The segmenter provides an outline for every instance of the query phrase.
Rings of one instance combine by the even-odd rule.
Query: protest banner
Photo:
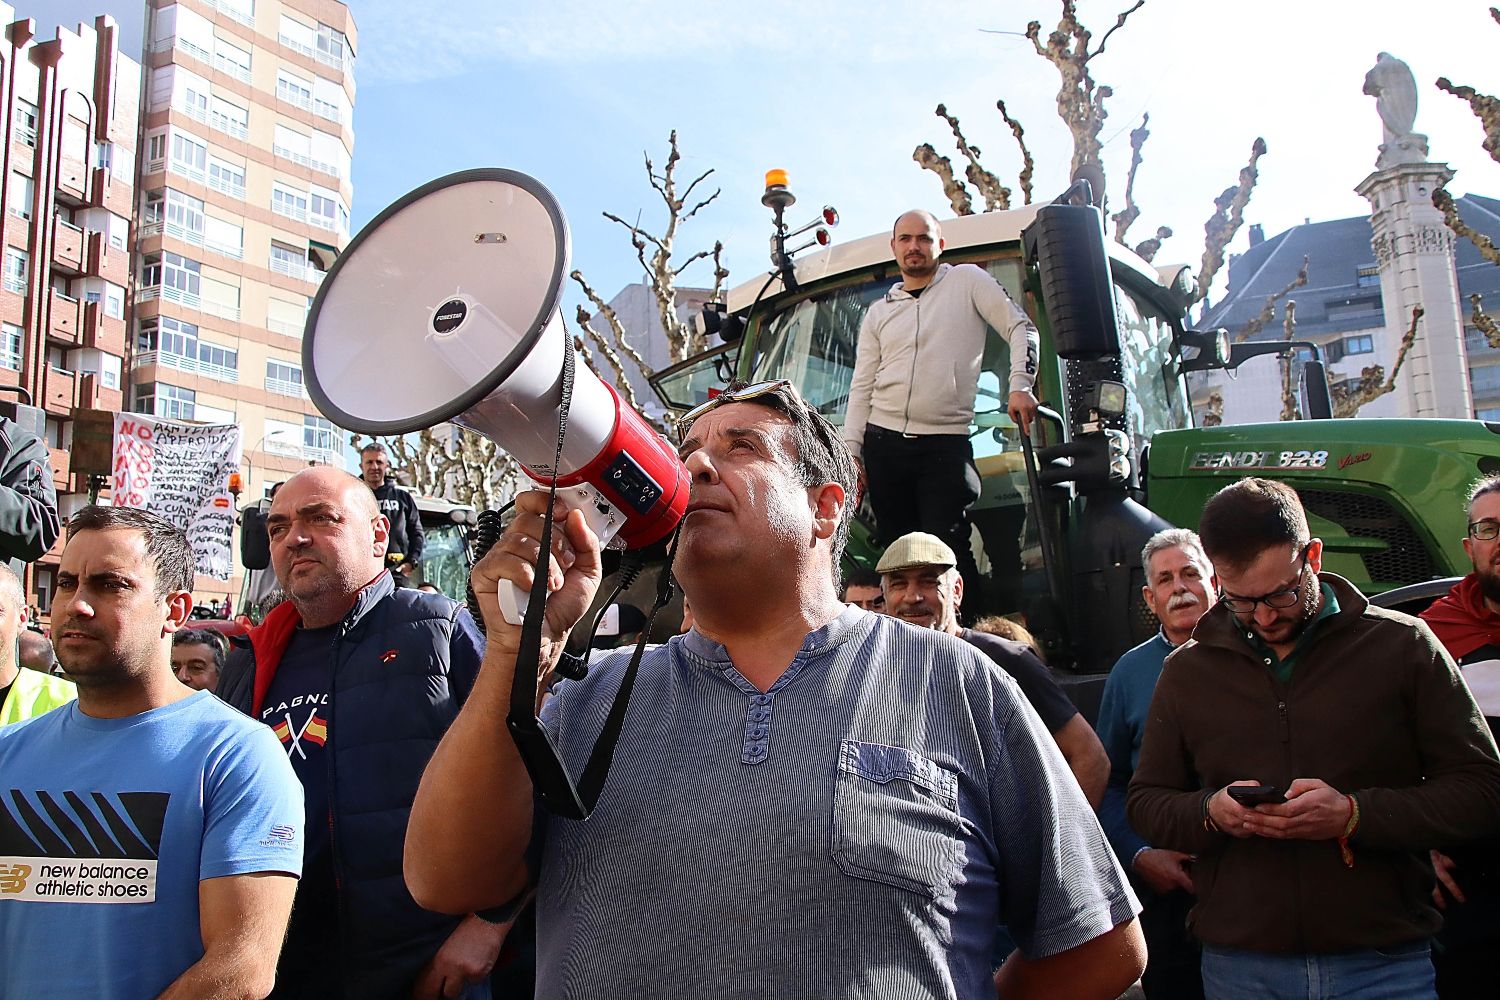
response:
[[[232,537],[235,515],[233,499],[228,490],[229,475],[240,468],[242,441],[238,425],[190,425],[132,413],[115,414],[113,465],[113,501],[116,506],[140,508],[158,514],[184,529],[194,552],[197,572],[227,581],[232,571]]]

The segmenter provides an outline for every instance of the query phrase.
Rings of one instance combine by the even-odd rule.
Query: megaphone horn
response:
[[[437,178],[395,201],[357,234],[326,276],[309,314],[302,348],[308,391],[318,410],[340,427],[368,435],[402,435],[451,421],[489,438],[518,460],[533,480],[558,483],[560,500],[581,509],[604,543],[615,534],[629,548],[645,547],[668,536],[686,511],[690,479],[670,444],[587,367],[577,362],[562,459],[555,463],[564,352],[573,350],[558,308],[570,251],[566,222],[554,196],[536,179],[508,169],[475,169]]]

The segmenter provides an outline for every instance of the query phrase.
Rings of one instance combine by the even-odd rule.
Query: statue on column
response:
[[[1383,124],[1383,138],[1376,166],[1380,169],[1406,163],[1425,163],[1428,156],[1427,136],[1413,132],[1417,103],[1417,86],[1412,72],[1406,63],[1386,52],[1380,52],[1374,67],[1367,72],[1362,93],[1376,97],[1377,110]]]

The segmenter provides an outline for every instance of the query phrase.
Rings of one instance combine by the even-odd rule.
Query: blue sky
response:
[[[937,180],[910,161],[913,148],[925,140],[957,158],[946,125],[932,113],[940,100],[959,116],[990,167],[1012,186],[1020,165],[1014,144],[993,108],[998,96],[1022,122],[1038,166],[1035,194],[1042,200],[1065,188],[1069,140],[1054,111],[1057,75],[1020,34],[1033,17],[1049,32],[1058,20],[1058,0],[919,3],[763,0],[754,4],[626,0],[555,0],[547,4],[446,0],[417,13],[407,0],[353,0],[359,30],[353,218],[357,227],[406,191],[438,175],[475,166],[505,166],[533,174],[556,193],[571,223],[575,262],[606,295],[641,276],[625,232],[600,218],[605,209],[659,231],[662,207],[644,178],[642,152],[664,160],[668,132],[678,130],[684,178],[711,168],[721,197],[680,233],[685,252],[725,240],[734,284],[764,270],[769,214],[759,203],[766,168],[786,168],[806,215],[828,201],[844,216],[834,238],[849,240],[886,228],[899,211],[918,205],[949,215]],[[1359,2],[1151,0],[1115,35],[1093,67],[1096,80],[1115,87],[1104,132],[1114,208],[1123,194],[1129,130],[1149,111],[1152,131],[1136,191],[1143,213],[1130,238],[1143,239],[1162,223],[1177,230],[1157,260],[1198,262],[1213,196],[1233,182],[1257,134],[1270,146],[1247,218],[1272,234],[1303,220],[1337,218],[1369,211],[1352,188],[1372,170],[1381,131],[1373,100],[1360,92],[1364,74],[1384,49],[1409,62],[1419,83],[1418,130],[1431,136],[1432,156],[1459,170],[1451,189],[1500,195],[1500,168],[1478,147],[1483,135],[1464,104],[1432,86],[1440,74],[1489,92],[1500,92],[1500,31],[1481,2],[1385,0]],[[1081,0],[1080,13],[1099,40],[1125,2]],[[101,1],[50,0],[52,16],[66,20],[100,9]],[[706,268],[683,279],[707,281]]]

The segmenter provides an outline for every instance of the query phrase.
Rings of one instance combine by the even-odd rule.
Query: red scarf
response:
[[[1500,617],[1487,606],[1477,575],[1471,573],[1452,588],[1449,593],[1435,602],[1420,616],[1432,629],[1441,643],[1455,659],[1460,659],[1477,649],[1489,644],[1500,646]]]
[[[252,716],[257,716],[277,670],[281,656],[289,643],[301,618],[292,602],[288,600],[269,611],[263,623],[250,631],[249,638],[254,652],[255,666],[252,706]]]

